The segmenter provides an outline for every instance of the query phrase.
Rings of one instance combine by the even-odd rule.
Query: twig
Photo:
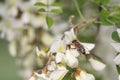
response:
[[[84,21],[85,19],[82,14],[80,10],[76,0],[73,0],[74,3],[78,13],[80,18]]]

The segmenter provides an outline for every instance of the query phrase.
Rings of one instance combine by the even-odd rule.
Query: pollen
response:
[[[61,53],[63,50],[63,46],[61,44],[58,49]]]

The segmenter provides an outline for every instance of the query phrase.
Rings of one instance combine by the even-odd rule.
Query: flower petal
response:
[[[14,57],[15,57],[17,53],[16,51],[17,49],[16,50],[17,46],[16,48],[16,43],[17,42],[13,41],[9,44],[9,48],[10,54]]]
[[[67,65],[73,68],[77,67],[79,63],[76,57],[71,54],[70,50],[68,50],[66,51],[65,60]]]
[[[72,49],[70,50],[73,56],[78,57],[80,55],[76,49]]]
[[[50,78],[49,76],[50,80],[62,80],[64,76],[65,76],[68,71],[69,70],[62,70],[56,69],[58,70],[53,71],[50,76]]]
[[[64,58],[64,54],[59,52],[56,54],[55,60],[57,64],[58,63],[62,62],[63,58]]]
[[[120,74],[118,78],[120,80]]]
[[[47,56],[45,52],[44,51],[40,51],[37,46],[36,48],[36,52],[37,56],[41,58],[41,59]]]
[[[117,28],[117,31],[120,38],[120,28]]]
[[[76,80],[95,80],[95,77],[91,74],[88,73],[84,71],[82,71],[81,70],[80,75],[75,76]]]
[[[119,54],[115,57],[114,61],[116,65],[119,65],[120,63],[120,54]]]
[[[99,61],[92,58],[90,58],[89,61],[91,65],[95,70],[99,71],[103,70],[106,66],[105,64]]]
[[[66,44],[70,44],[72,41],[76,39],[76,36],[74,32],[74,28],[73,28],[69,31],[67,31],[63,34],[65,35],[64,39],[66,43]]]
[[[53,60],[50,65],[48,65],[47,69],[51,71],[55,70],[56,66],[55,62]]]
[[[50,52],[54,53],[59,52],[65,52],[66,46],[63,40],[57,39],[59,40],[55,40],[51,46],[50,51]]]
[[[81,71],[80,76],[81,76],[81,80],[95,80],[94,76],[91,74],[86,73],[85,71]]]
[[[120,43],[117,43],[115,42],[111,44],[115,49],[117,52],[120,52]]]

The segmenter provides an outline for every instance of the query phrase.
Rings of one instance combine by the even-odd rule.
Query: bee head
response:
[[[76,40],[73,40],[72,43],[73,45],[78,46],[79,46],[80,43]]]
[[[74,43],[79,42],[77,40],[73,40],[72,43]]]

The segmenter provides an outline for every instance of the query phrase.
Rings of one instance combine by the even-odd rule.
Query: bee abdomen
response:
[[[85,54],[86,54],[84,47],[82,45],[77,49],[80,53]]]

